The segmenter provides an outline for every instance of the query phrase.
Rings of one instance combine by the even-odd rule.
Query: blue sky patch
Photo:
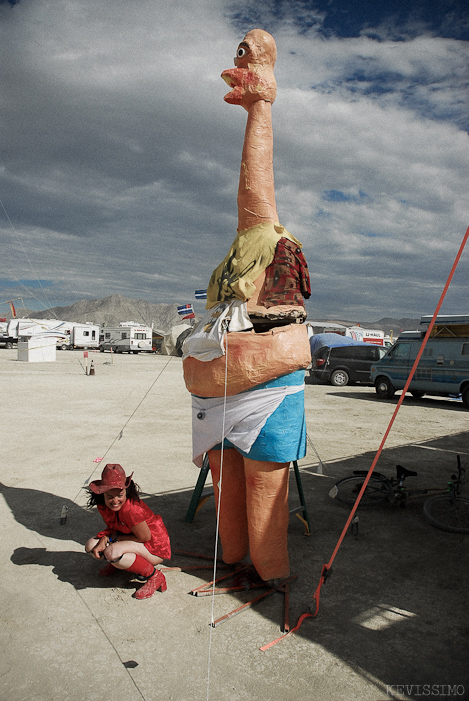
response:
[[[358,37],[364,34],[378,41],[383,41],[382,27],[386,26],[386,38],[395,41],[403,41],[423,34],[463,40],[469,39],[469,14],[466,0],[412,0],[389,0],[385,4],[374,0],[254,0],[240,1],[232,5],[231,20],[238,29],[245,32],[256,26],[262,27],[272,33],[286,21],[293,25],[300,35],[315,31],[327,38],[335,37],[340,38]]]
[[[329,202],[358,202],[365,199],[370,199],[368,195],[364,192],[360,190],[358,196],[354,194],[347,194],[339,190],[332,189],[324,191],[322,195],[322,199]]]
[[[24,279],[22,280],[0,280],[0,287],[6,288],[19,287],[24,287],[34,289],[41,289],[47,287],[51,287],[55,284],[51,280],[39,279],[35,280],[31,279]]]

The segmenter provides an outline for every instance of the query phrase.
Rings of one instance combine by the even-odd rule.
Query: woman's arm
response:
[[[143,543],[148,542],[151,538],[151,532],[149,527],[146,521],[140,523],[132,526],[132,534],[118,533],[111,534],[112,541],[114,542],[130,540]]]

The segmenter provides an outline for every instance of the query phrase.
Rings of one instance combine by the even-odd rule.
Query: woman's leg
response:
[[[252,562],[262,580],[281,579],[287,577],[290,572],[287,544],[289,519],[288,498],[289,463],[276,463],[255,461],[244,457],[244,465],[246,484],[246,498],[250,554]]]
[[[166,591],[167,585],[164,574],[139,553],[133,552],[125,552],[120,558],[118,562],[113,562],[114,567],[135,573],[141,581],[145,581],[142,587],[138,589],[134,595],[136,599],[141,599],[150,598],[157,590]],[[160,558],[156,558],[159,564],[163,560]],[[123,542],[128,543],[131,541],[124,541]]]
[[[149,552],[143,543],[128,540],[130,541],[118,541],[109,545],[104,551],[105,559],[119,569],[128,569],[133,563],[137,554],[149,563],[154,566],[162,563],[163,559]]]
[[[240,561],[248,554],[249,545],[246,510],[246,496],[243,457],[234,449],[223,449],[222,484],[219,520],[219,530],[223,551],[223,561],[229,564],[233,564]],[[210,450],[208,454],[214,489],[216,507],[218,512],[220,471],[221,459],[221,450]]]

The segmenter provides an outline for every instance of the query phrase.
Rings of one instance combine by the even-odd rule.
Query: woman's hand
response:
[[[108,543],[108,537],[106,536],[102,536],[99,541],[97,545],[91,550],[91,554],[94,558],[98,560],[102,558],[103,557],[103,553]]]

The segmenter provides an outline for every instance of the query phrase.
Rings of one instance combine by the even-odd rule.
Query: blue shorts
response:
[[[229,440],[225,439],[223,444],[225,448],[235,448],[241,454],[250,459],[259,461],[284,463],[301,459],[306,455],[306,426],[304,404],[304,389],[294,394],[285,396],[279,406],[267,420],[251,448],[247,453],[234,446]],[[263,388],[279,386],[301,385],[304,383],[305,371],[300,370],[259,385],[248,391],[255,391]],[[221,442],[212,449],[221,450]]]

